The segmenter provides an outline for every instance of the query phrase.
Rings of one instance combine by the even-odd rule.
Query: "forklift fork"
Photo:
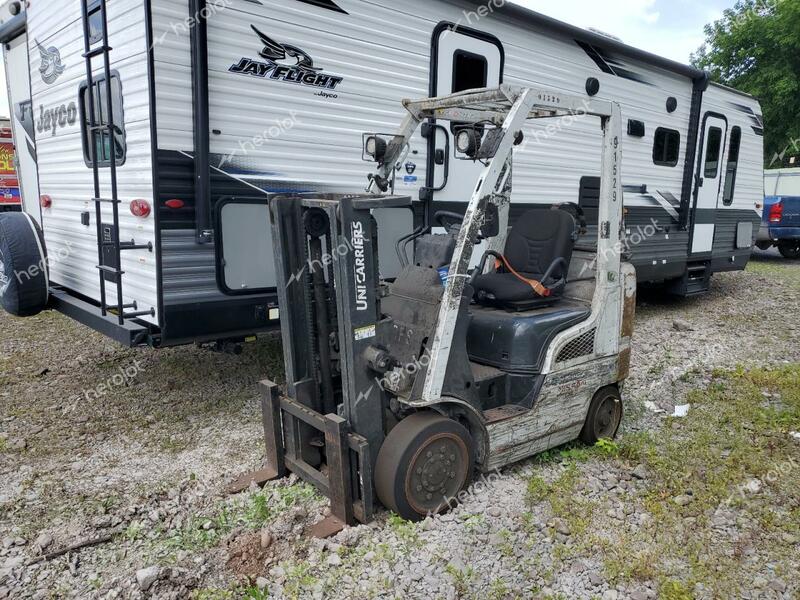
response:
[[[309,533],[314,537],[324,538],[339,532],[347,526],[371,521],[374,513],[374,502],[372,484],[372,461],[367,440],[349,430],[346,420],[333,413],[325,416],[290,398],[281,395],[278,385],[270,381],[264,381],[260,383],[262,391],[262,410],[266,449],[266,462],[275,479],[284,477],[288,469],[306,481],[311,483],[331,501],[331,516],[313,526]],[[324,435],[327,467],[324,471],[309,464],[302,458],[301,441],[298,431],[301,423]]]

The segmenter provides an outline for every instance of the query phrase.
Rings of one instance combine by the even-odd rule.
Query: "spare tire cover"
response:
[[[36,315],[46,307],[49,294],[49,283],[47,257],[44,240],[40,226],[26,213],[2,213],[0,217],[0,301],[7,312],[15,316],[24,317]]]

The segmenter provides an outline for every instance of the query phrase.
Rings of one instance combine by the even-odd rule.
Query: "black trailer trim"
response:
[[[148,83],[149,87],[151,151],[153,198],[154,206],[153,210],[155,233],[155,244],[157,300],[157,318],[160,325],[164,324],[163,275],[162,242],[160,200],[160,179],[158,153],[158,140],[157,111],[156,104],[157,100],[155,76],[155,49],[152,12],[152,0],[145,0],[146,37],[148,48]]]
[[[110,313],[104,316],[98,306],[70,294],[64,289],[51,287],[50,294],[50,307],[70,318],[110,338],[127,347],[134,347],[147,344],[154,345],[155,341],[148,326],[127,320],[121,325],[117,316]]]
[[[350,14],[345,10],[343,9],[331,0],[298,0],[298,1],[315,6],[336,12],[344,14]]]
[[[191,29],[193,110],[194,124],[194,166],[196,240],[199,244],[211,243],[213,239],[211,232],[210,153],[208,59],[207,22],[207,5],[206,0],[190,0],[189,7],[190,15],[196,15],[197,22]]]
[[[175,346],[185,344],[219,340],[244,338],[262,333],[280,330],[280,320],[270,320],[270,311],[279,307],[276,293],[261,296],[242,298],[229,297],[223,300],[206,302],[190,302],[165,306],[165,318],[161,339],[161,346]]]
[[[693,87],[687,142],[681,197],[680,211],[681,215],[680,227],[685,230],[689,229],[692,206],[695,165],[697,159],[698,137],[703,100],[703,96],[708,87],[710,79],[708,73],[702,72],[702,76],[695,79]]]

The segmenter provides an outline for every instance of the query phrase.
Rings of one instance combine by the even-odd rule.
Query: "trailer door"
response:
[[[713,248],[716,212],[720,195],[722,191],[722,180],[725,172],[723,160],[727,137],[727,120],[723,117],[707,113],[704,121],[703,136],[701,142],[702,153],[697,182],[697,198],[695,206],[694,223],[692,247],[692,254],[699,254],[711,252]]]
[[[4,45],[4,56],[8,89],[12,129],[15,144],[17,163],[17,174],[24,210],[41,224],[41,210],[39,200],[39,187],[35,143],[35,132],[31,98],[30,73],[27,44],[27,35],[24,33]]]
[[[498,87],[502,82],[504,56],[502,44],[494,37],[460,27],[449,26],[438,28],[433,41],[433,95],[440,96],[475,88],[488,87]],[[435,144],[433,145],[430,162],[428,187],[433,189],[432,198],[433,202],[457,202],[466,204],[469,200],[483,166],[477,162],[454,159],[454,140],[453,123],[439,120],[436,124]]]

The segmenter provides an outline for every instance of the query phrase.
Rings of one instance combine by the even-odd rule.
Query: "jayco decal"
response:
[[[55,82],[58,78],[66,69],[62,62],[59,50],[55,47],[46,48],[39,42],[35,41],[40,53],[41,59],[41,64],[39,70],[43,81],[49,85]]]
[[[297,84],[313,88],[333,90],[343,81],[342,77],[324,74],[322,68],[315,66],[312,58],[304,51],[294,46],[280,43],[271,38],[251,25],[252,29],[258,36],[264,45],[259,54],[266,62],[255,60],[245,57],[229,68],[230,72],[271,80]]]
[[[47,109],[43,106],[40,106],[40,115],[36,125],[38,133],[51,132],[51,136],[55,136],[58,129],[62,129],[77,124],[78,113],[76,104],[73,102],[68,105],[64,104],[54,108]]]

